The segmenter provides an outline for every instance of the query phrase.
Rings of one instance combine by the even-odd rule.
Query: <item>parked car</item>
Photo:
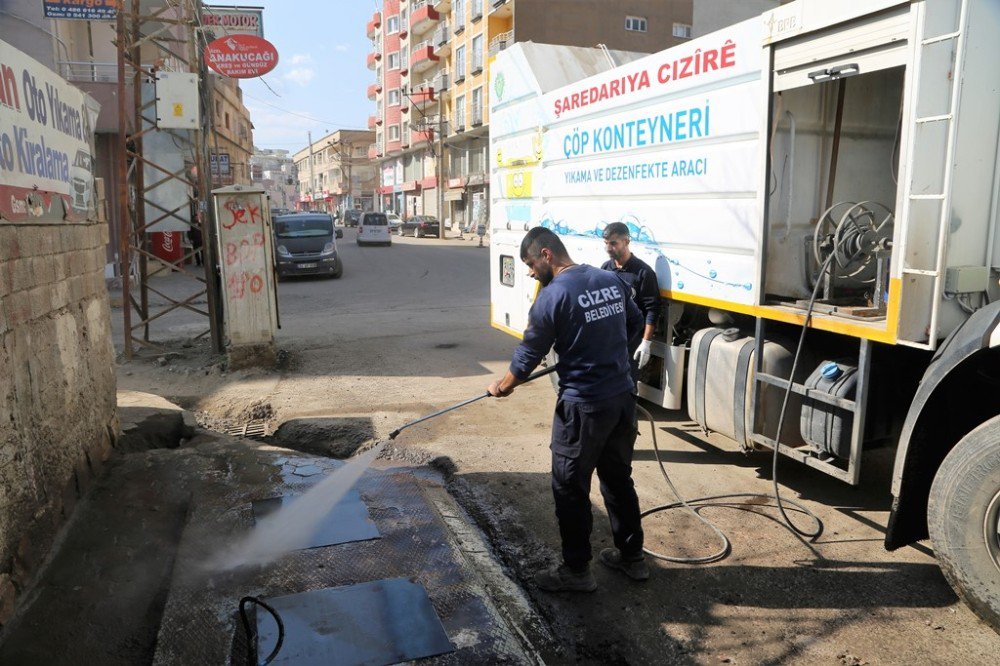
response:
[[[397,231],[402,223],[402,219],[398,214],[394,213],[386,213],[387,218],[390,232]]]
[[[362,214],[362,211],[355,209],[350,209],[345,212],[343,222],[344,227],[357,227]]]
[[[379,212],[366,212],[361,215],[356,241],[359,246],[369,244],[383,244],[391,246],[392,242],[386,214]]]
[[[298,213],[276,217],[273,221],[276,271],[279,279],[287,276],[319,274],[328,275],[334,278],[340,278],[343,273],[343,263],[337,249],[336,239],[342,237],[342,230],[334,228],[332,217],[325,213]]]
[[[411,234],[416,238],[427,236],[439,237],[439,233],[440,223],[436,217],[427,215],[416,215],[401,223],[398,230],[400,236]]]

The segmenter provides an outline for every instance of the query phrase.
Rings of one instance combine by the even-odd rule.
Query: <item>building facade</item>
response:
[[[289,151],[272,149],[256,149],[250,160],[251,182],[265,190],[268,196],[272,210],[295,210],[298,203],[298,179],[297,170]]]
[[[368,123],[376,136],[368,154],[379,163],[379,208],[396,212],[406,217],[419,213],[438,215],[455,230],[486,221],[489,197],[488,130],[489,65],[493,57],[516,41],[589,46],[603,44],[612,49],[639,52],[656,52],[691,38],[692,0],[624,0],[612,3],[605,0],[384,0],[367,25],[367,35],[373,41],[367,64],[376,74],[367,94],[377,105]]]
[[[341,213],[349,209],[373,210],[376,186],[375,168],[368,152],[377,134],[369,130],[337,130],[313,142],[305,148],[295,153],[292,158],[297,175],[298,189],[297,209]]]
[[[210,143],[210,156],[213,187],[222,187],[237,184],[251,184],[250,161],[254,151],[250,114],[243,102],[242,92],[237,79],[222,76],[209,72],[212,87],[213,121],[215,131]]]

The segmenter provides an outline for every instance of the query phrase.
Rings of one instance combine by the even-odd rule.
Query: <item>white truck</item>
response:
[[[1000,631],[1000,215],[1000,4],[995,0],[797,0],[752,19],[650,56],[521,42],[499,54],[491,66],[490,113],[491,187],[491,320],[494,327],[520,336],[537,289],[519,258],[519,243],[528,229],[542,224],[561,235],[574,260],[599,265],[606,259],[601,232],[612,221],[629,225],[634,253],[655,268],[664,304],[654,355],[639,384],[641,396],[676,410],[685,394],[688,412],[702,427],[728,435],[744,449],[777,452],[857,486],[866,454],[875,446],[894,446],[893,501],[885,542],[891,550],[930,536],[945,576],[974,611]],[[776,420],[786,390],[792,395],[779,438]],[[801,351],[795,343],[808,320],[809,331]]]

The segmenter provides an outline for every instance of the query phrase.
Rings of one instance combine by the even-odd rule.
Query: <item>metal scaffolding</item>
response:
[[[214,224],[210,199],[211,181],[208,138],[213,136],[212,91],[201,54],[203,50],[201,24],[201,0],[126,0],[119,5],[117,20],[119,141],[120,157],[117,176],[120,183],[118,205],[121,229],[119,249],[123,299],[124,351],[129,360],[142,348],[163,352],[171,347],[171,337],[163,335],[170,314],[185,310],[205,317],[206,329],[195,335],[196,340],[210,335],[214,351],[222,351],[222,340],[216,264]],[[199,87],[200,127],[195,130],[160,129],[157,124],[155,84],[158,72],[182,72],[198,74]],[[200,230],[203,247],[192,247],[176,264],[157,257],[151,249],[150,230],[165,222],[176,228]],[[153,132],[165,133],[184,155],[184,167],[162,163],[159,155],[144,150],[144,142]],[[150,277],[157,268],[190,278],[190,292],[168,293],[151,284]],[[204,270],[189,270],[185,265],[201,251]],[[151,305],[150,294],[157,296],[164,302]],[[176,196],[178,182],[188,195]]]

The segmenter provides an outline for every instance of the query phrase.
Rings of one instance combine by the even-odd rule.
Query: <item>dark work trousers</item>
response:
[[[592,475],[596,470],[611,525],[615,545],[627,559],[641,557],[643,542],[639,505],[631,475],[631,464],[636,436],[635,421],[635,397],[629,392],[598,402],[582,403],[558,400],[554,414],[551,445],[552,455],[552,486],[561,537],[564,562],[571,568],[583,568],[592,558],[590,539],[593,521],[590,498]]]

